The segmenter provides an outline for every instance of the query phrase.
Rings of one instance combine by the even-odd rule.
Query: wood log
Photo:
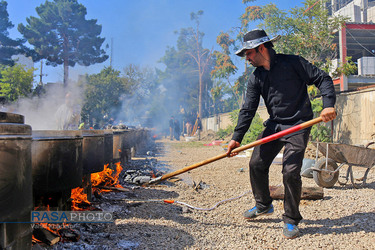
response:
[[[33,232],[33,236],[38,240],[42,242],[51,246],[55,244],[60,241],[60,237],[56,234],[44,228],[34,228]]]
[[[322,187],[302,187],[301,199],[304,200],[314,200],[323,199],[324,195],[324,192]],[[284,186],[270,186],[269,188],[271,197],[276,200],[279,199],[284,199]]]

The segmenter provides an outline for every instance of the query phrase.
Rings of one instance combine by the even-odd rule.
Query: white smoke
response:
[[[74,83],[69,83],[68,87],[64,88],[62,84],[58,83],[48,84],[43,87],[46,92],[40,96],[36,96],[28,98],[21,98],[16,102],[9,105],[3,107],[2,111],[7,112],[19,114],[23,115],[25,118],[25,123],[31,126],[33,130],[53,130],[57,129],[57,126],[55,114],[59,107],[65,103],[65,95],[70,91],[74,105],[79,106],[79,108],[82,103],[82,93],[81,88]]]

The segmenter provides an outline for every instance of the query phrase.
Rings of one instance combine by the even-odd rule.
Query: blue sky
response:
[[[239,18],[244,12],[246,6],[239,0],[118,0],[79,0],[87,9],[86,19],[97,19],[97,23],[102,25],[102,37],[106,38],[105,44],[110,44],[113,38],[113,53],[112,64],[115,69],[122,71],[127,65],[132,64],[162,68],[157,62],[164,54],[167,46],[176,46],[177,35],[173,32],[195,25],[190,19],[190,12],[204,11],[199,29],[205,33],[204,44],[205,48],[217,48],[216,37],[222,31],[228,31],[234,27],[238,27],[240,23]],[[37,16],[35,8],[46,1],[44,0],[7,0],[8,6],[9,19],[16,26],[9,32],[12,38],[21,38],[21,34],[16,30],[19,23],[26,24],[26,17]],[[76,66],[70,69],[70,77],[75,79],[78,74],[92,73],[99,73],[104,66],[109,66],[109,58],[106,62],[86,67]],[[48,74],[43,78],[43,82],[61,82],[63,78],[63,66],[49,67],[43,66],[43,73]],[[252,4],[257,5],[263,5],[273,2],[280,8],[286,10],[298,6],[302,6],[301,1],[280,0],[269,1],[259,0]],[[39,68],[40,64],[36,62],[35,67]],[[34,72],[39,75],[39,70]]]

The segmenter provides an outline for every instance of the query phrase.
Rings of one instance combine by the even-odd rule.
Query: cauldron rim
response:
[[[24,124],[25,118],[24,120],[24,116],[19,114],[6,112],[0,112],[0,123],[13,123]]]
[[[61,140],[78,139],[83,139],[82,132],[78,130],[33,130],[32,133],[32,139],[35,140]]]

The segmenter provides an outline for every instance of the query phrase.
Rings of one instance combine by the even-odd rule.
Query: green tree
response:
[[[257,24],[259,28],[263,28],[271,37],[278,35],[282,35],[281,41],[274,43],[276,51],[280,53],[301,55],[302,56],[317,66],[323,69],[328,69],[330,64],[331,60],[337,57],[337,45],[333,43],[335,34],[341,27],[347,19],[341,16],[330,16],[325,6],[326,1],[307,0],[303,2],[303,7],[292,8],[290,11],[286,11],[278,9],[275,4],[271,3],[264,6],[252,5],[257,0],[243,0],[244,4],[248,5],[240,18],[241,22],[240,32],[237,33],[233,47],[237,49],[241,46],[243,34],[245,34],[253,24]],[[309,88],[313,108],[315,113],[320,112],[322,108],[321,100],[313,98],[319,93],[314,93],[310,92],[318,89]],[[242,89],[247,81],[248,75],[252,69],[247,68],[245,73],[240,77],[236,83],[238,88]],[[346,64],[341,66],[337,71],[344,74],[355,70],[355,65],[349,61]],[[325,128],[317,129],[314,128],[320,136],[324,136],[326,134]]]
[[[105,67],[100,73],[91,75],[86,75],[85,80],[84,86],[85,90],[85,98],[84,103],[82,109],[82,116],[84,120],[95,118],[99,122],[103,120],[104,118],[112,115],[112,113],[115,114],[120,110],[122,102],[121,97],[126,94],[130,93],[131,88],[131,84],[124,78],[120,76],[120,71],[115,70],[110,67]]]
[[[225,79],[227,89],[230,89],[231,97],[226,99],[226,101],[232,103],[231,110],[240,108],[243,102],[244,97],[249,76],[254,69],[255,68],[250,65],[244,60],[245,70],[237,79],[231,79],[237,72],[238,68],[234,64],[231,58],[232,56],[237,57],[234,53],[236,51],[242,46],[243,36],[247,31],[249,27],[250,20],[258,20],[261,18],[260,7],[256,6],[249,6],[245,8],[245,13],[240,18],[242,24],[238,27],[233,28],[229,31],[220,33],[217,39],[217,43],[221,46],[221,51],[215,51],[214,54],[216,58],[216,64],[214,69],[211,73],[214,79]],[[243,0],[243,4],[247,4],[257,0]],[[228,92],[226,96],[230,93]]]
[[[0,68],[0,76],[1,74],[0,83],[0,96],[4,97],[8,102],[13,102],[20,98],[20,97],[24,97],[28,96],[31,92],[33,85],[33,76],[34,68],[27,69],[22,65],[16,64],[13,66],[4,66]]]
[[[215,68],[211,71],[211,75],[213,79],[222,79],[226,81],[226,85],[232,90],[232,95],[237,102],[239,109],[240,101],[240,94],[235,90],[234,85],[231,81],[231,77],[237,72],[237,68],[234,64],[230,56],[231,52],[230,47],[234,45],[234,39],[230,38],[228,33],[221,32],[217,39],[217,43],[221,46],[222,51],[214,51],[215,63]]]
[[[346,75],[346,76],[350,75],[357,74],[358,68],[356,64],[351,60],[353,58],[349,56],[348,56],[344,59],[346,60],[344,64],[341,65],[337,68],[335,70],[332,74],[333,77],[339,77],[342,75]],[[327,67],[323,69],[328,72],[331,66],[330,62],[329,61],[326,66]]]
[[[220,112],[220,109],[222,109],[222,105],[221,100],[224,94],[225,83],[224,85],[224,83],[220,81],[216,81],[210,91],[211,97],[213,101],[213,113],[216,114]]]
[[[20,54],[24,52],[23,44],[25,41],[21,39],[17,39],[15,40],[10,38],[8,30],[14,27],[13,23],[9,19],[9,15],[7,11],[7,2],[3,0],[0,3],[0,64],[5,65],[12,66],[14,65],[14,61],[11,56]]]
[[[315,0],[307,0],[303,2],[303,7],[297,7],[293,8],[289,11],[280,10],[276,5],[271,3],[264,6],[251,6],[247,7],[245,12],[242,16],[242,24],[247,28],[251,22],[259,22],[258,26],[264,29],[271,36],[282,35],[281,41],[274,43],[276,51],[287,54],[297,54],[302,56],[320,68],[328,61],[337,57],[337,47],[333,42],[335,33],[347,19],[341,16],[330,16],[327,9],[322,5],[325,1],[319,2],[317,5]]]
[[[203,78],[206,71],[210,62],[211,56],[211,52],[207,49],[203,49],[202,44],[202,39],[204,35],[199,29],[200,22],[200,18],[203,14],[202,9],[196,13],[191,13],[191,20],[195,21],[196,25],[195,30],[191,29],[191,38],[195,45],[193,51],[187,51],[188,54],[193,58],[196,63],[197,67],[199,83],[198,111],[199,118],[204,114],[202,113],[203,109],[203,98],[205,93],[207,93],[207,86],[204,81]]]
[[[168,47],[164,55],[159,61],[167,66],[164,71],[158,70],[157,72],[161,86],[165,87],[165,102],[170,113],[177,113],[180,105],[184,108],[187,113],[197,113],[201,112],[200,116],[204,116],[208,114],[209,100],[209,94],[212,84],[210,73],[214,61],[209,50],[202,47],[202,43],[204,35],[199,29],[198,24],[196,28],[182,28],[178,33],[177,43],[176,47]],[[198,16],[192,15],[194,20]],[[199,17],[202,13],[198,12]]]
[[[79,65],[88,66],[97,63],[104,62],[108,57],[105,52],[101,47],[104,41],[100,36],[102,28],[97,23],[96,19],[85,20],[85,17],[87,13],[86,8],[75,0],[53,0],[53,2],[47,1],[35,9],[40,18],[32,16],[26,19],[28,25],[18,24],[18,31],[27,39],[30,44],[34,46],[35,50],[41,58],[47,60],[46,64],[54,66],[63,64],[64,70],[64,86],[68,85],[69,66],[74,67],[77,62]]]
[[[122,97],[122,106],[125,107],[121,109],[120,119],[129,123],[145,125],[150,127],[154,125],[153,122],[160,120],[160,117],[166,117],[168,114],[163,114],[164,112],[162,103],[164,99],[159,87],[154,70],[148,67],[142,68],[136,65],[131,64],[124,68],[124,77],[131,87],[130,93]]]

